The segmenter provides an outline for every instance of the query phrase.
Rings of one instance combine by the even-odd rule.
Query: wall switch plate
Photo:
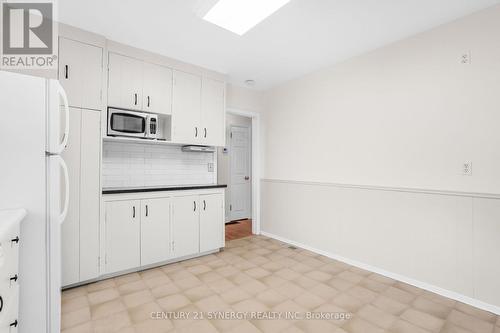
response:
[[[208,171],[210,172],[214,172],[214,163],[208,163]]]
[[[464,64],[471,64],[471,53],[469,52],[464,52],[461,56],[461,63]]]
[[[472,162],[470,161],[465,161],[462,166],[462,174],[467,176],[471,176],[472,174]]]

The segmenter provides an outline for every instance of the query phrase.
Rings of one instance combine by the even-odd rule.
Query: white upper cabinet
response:
[[[108,106],[126,109],[137,110],[142,110],[143,102],[143,61],[109,52],[108,75]]]
[[[181,144],[195,144],[211,146],[225,146],[225,82],[216,80],[150,63],[144,61],[110,52],[108,68],[108,106],[117,108],[141,111],[164,115],[171,115],[171,118],[165,117],[167,126],[171,126],[171,142]]]
[[[98,110],[102,109],[102,80],[103,58],[103,49],[99,47],[60,37],[59,42],[59,67],[58,78],[66,92],[70,106],[74,107]]]
[[[223,82],[207,78],[203,78],[202,82],[201,97],[201,125],[202,129],[201,138],[201,142],[203,145],[216,146],[225,146],[225,83]]]
[[[176,143],[200,143],[201,137],[203,133],[200,127],[201,109],[201,77],[196,75],[174,70],[174,77],[172,117],[172,141]]]
[[[163,66],[147,63],[143,63],[143,98],[142,105],[144,111],[161,114],[172,114],[172,70]]]

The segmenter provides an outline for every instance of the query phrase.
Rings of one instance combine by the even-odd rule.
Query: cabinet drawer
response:
[[[18,233],[12,233],[3,238],[5,239],[0,244],[0,273],[2,277],[5,274],[9,274],[13,272],[17,272],[19,263],[19,242],[11,241],[14,239],[18,239]]]
[[[2,294],[1,308],[0,315],[0,332],[4,333],[13,333],[17,332],[17,325],[10,325],[15,323],[18,319],[19,305],[19,289],[17,285],[4,297]]]

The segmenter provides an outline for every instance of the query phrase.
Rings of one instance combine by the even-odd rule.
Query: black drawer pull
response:
[[[16,273],[14,276],[10,278],[10,282],[11,281],[17,282],[18,278],[18,276]]]
[[[18,326],[18,322],[16,319],[14,322],[10,324],[10,327],[17,327]]]
[[[10,242],[17,243],[15,244],[19,243],[19,238],[17,235],[16,238],[10,240],[12,241]]]
[[[2,311],[4,303],[3,300],[3,299],[0,295],[0,313]]]

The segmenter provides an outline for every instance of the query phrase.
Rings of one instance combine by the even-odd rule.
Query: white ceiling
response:
[[[497,4],[500,0],[293,0],[241,37],[202,20],[201,16],[213,0],[59,0],[59,17],[62,22],[104,35],[110,39],[228,74],[230,83],[241,85],[248,79],[256,80],[255,89],[265,89],[381,46],[413,35],[487,7]]]

